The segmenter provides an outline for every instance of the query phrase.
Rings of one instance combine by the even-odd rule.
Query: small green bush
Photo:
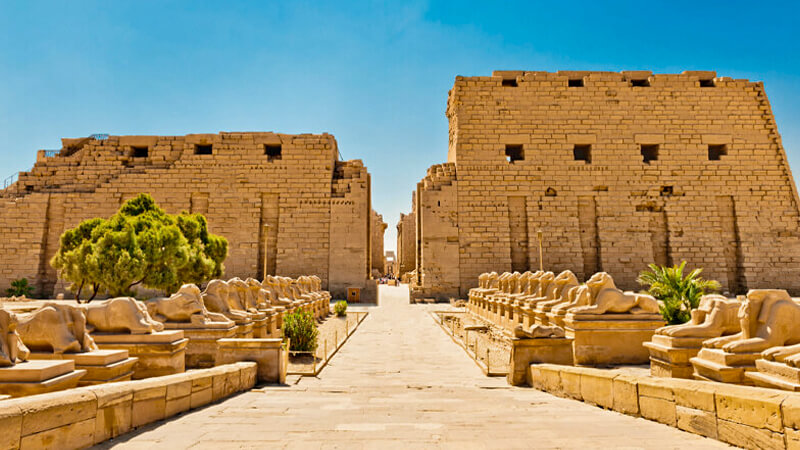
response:
[[[11,287],[7,289],[6,293],[8,297],[16,296],[17,297],[25,296],[26,297],[31,297],[35,288],[29,284],[27,278],[21,278],[11,282]]]
[[[698,307],[701,296],[708,292],[716,292],[721,288],[720,283],[714,280],[706,280],[700,277],[702,269],[695,269],[685,276],[683,274],[686,264],[685,260],[679,265],[664,268],[654,264],[649,265],[650,270],[641,272],[637,280],[640,284],[649,286],[649,294],[659,300],[659,309],[666,322],[670,325],[682,324],[688,322],[691,317],[691,310]]]
[[[319,333],[314,316],[309,311],[298,311],[284,316],[283,329],[284,337],[290,339],[290,350],[297,351],[315,351],[318,344],[318,335]]]
[[[334,310],[337,316],[341,317],[346,316],[347,306],[347,302],[342,300],[337,302],[334,307]]]

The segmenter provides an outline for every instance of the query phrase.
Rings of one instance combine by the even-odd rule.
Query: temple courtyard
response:
[[[530,388],[509,386],[504,378],[488,378],[457,344],[435,323],[430,313],[437,305],[410,305],[407,287],[380,286],[380,306],[368,308],[371,313],[318,377],[291,378],[287,386],[259,387],[210,406],[150,425],[102,444],[102,448],[284,448],[530,448],[722,448],[725,444],[640,418],[636,418],[555,396]]]

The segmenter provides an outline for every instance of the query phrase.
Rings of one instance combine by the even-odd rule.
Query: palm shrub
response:
[[[22,278],[11,281],[11,287],[6,290],[6,294],[9,298],[14,296],[19,297],[23,296],[27,297],[31,297],[35,288],[28,282],[27,278]]]
[[[286,315],[283,319],[283,329],[284,337],[290,339],[290,350],[297,351],[307,351],[312,352],[316,350],[319,331],[318,331],[315,319],[311,313],[307,311],[296,311]]]
[[[691,317],[691,310],[698,307],[701,297],[707,292],[718,291],[721,287],[720,283],[714,280],[706,280],[701,277],[702,268],[694,269],[685,276],[683,274],[687,261],[682,261],[680,265],[675,265],[671,267],[649,264],[649,270],[642,271],[637,279],[640,284],[649,286],[648,293],[659,300],[660,312],[666,322],[670,325],[680,324],[688,322]]]
[[[346,316],[347,306],[348,306],[346,301],[341,300],[336,303],[334,307],[334,310],[337,316],[341,317]]]

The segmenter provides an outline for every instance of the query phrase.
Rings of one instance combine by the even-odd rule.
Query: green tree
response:
[[[93,258],[94,244],[99,234],[94,231],[104,225],[106,221],[100,218],[94,218],[83,221],[75,228],[66,230],[61,236],[59,249],[51,260],[51,264],[55,269],[60,271],[60,277],[71,283],[70,289],[74,292],[78,301],[85,286],[92,288],[92,299],[99,289],[99,280],[95,278],[95,258]]]
[[[637,279],[640,284],[649,286],[648,292],[659,300],[659,309],[666,322],[671,325],[689,322],[691,315],[690,310],[698,307],[701,296],[708,292],[718,291],[721,287],[718,281],[704,279],[699,276],[703,270],[699,268],[693,270],[684,277],[683,273],[687,262],[683,261],[680,265],[669,267],[652,264],[648,265],[650,270],[642,271]]]
[[[125,202],[117,213],[107,220],[98,218],[86,220],[73,229],[65,231],[61,237],[59,250],[50,263],[60,272],[60,276],[71,283],[71,287],[78,300],[85,285],[93,291],[89,301],[99,292],[104,291],[113,296],[130,295],[132,286],[139,285],[172,293],[186,282],[201,283],[222,275],[224,270],[223,262],[227,255],[227,239],[208,233],[206,220],[202,215],[183,213],[179,216],[169,215],[147,194],[140,194],[135,198]]]
[[[223,262],[227,256],[228,248],[228,243],[226,239],[208,232],[206,218],[200,214],[191,214],[183,212],[176,217],[177,225],[188,244],[188,263],[178,269],[178,278],[181,283],[191,283],[200,284],[208,280],[221,277],[225,271]],[[172,290],[177,290],[179,286],[173,286]]]

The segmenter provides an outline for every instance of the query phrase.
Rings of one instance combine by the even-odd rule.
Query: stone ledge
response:
[[[42,448],[54,446],[67,449],[88,447],[128,432],[136,428],[221,399],[235,393],[253,388],[256,380],[257,365],[252,362],[240,362],[231,364],[149,379],[83,387],[62,391],[0,401],[0,448],[17,449],[21,447]]]
[[[607,409],[659,422],[690,432],[738,446],[748,446],[755,442],[768,448],[796,448],[800,434],[800,393],[771,389],[694,380],[659,378],[631,373],[618,369],[600,369],[549,364],[531,364],[527,376],[528,384],[534,388],[559,396],[579,400]]]

